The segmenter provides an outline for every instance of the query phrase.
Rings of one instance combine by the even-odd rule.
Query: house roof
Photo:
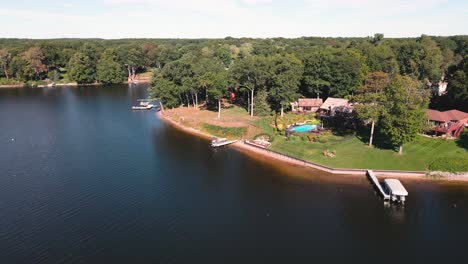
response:
[[[349,105],[349,100],[341,98],[336,98],[328,97],[324,103],[320,106],[320,109],[323,109],[328,110],[336,108],[336,107],[345,108],[351,107],[350,103]]]
[[[323,101],[321,98],[312,99],[310,98],[299,98],[298,101],[298,106],[301,107],[319,107],[322,105]]]
[[[458,120],[456,121],[463,119],[468,118],[468,113],[463,112],[455,109],[446,111],[443,112],[431,109],[428,109],[426,112],[429,119],[430,120],[442,122],[447,122],[453,120]]]

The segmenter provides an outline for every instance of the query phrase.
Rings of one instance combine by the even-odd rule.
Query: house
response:
[[[328,97],[323,104],[319,107],[318,114],[322,116],[348,115],[353,112],[353,104],[349,102],[349,100],[341,98],[338,98]]]
[[[458,110],[450,110],[441,112],[436,110],[428,109],[426,112],[428,119],[429,126],[428,132],[433,133],[435,136],[440,135],[452,137],[458,137],[463,131],[465,127],[468,123],[468,113],[463,112]]]
[[[317,111],[324,101],[320,98],[312,99],[314,98],[299,98],[297,102],[292,102],[291,104],[291,108],[293,113],[313,113]]]

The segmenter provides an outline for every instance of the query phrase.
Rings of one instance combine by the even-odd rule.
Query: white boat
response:
[[[225,138],[215,138],[211,143],[211,147],[219,147],[231,144],[236,142],[239,140],[228,140]]]
[[[148,106],[150,105],[146,106],[132,106],[132,110],[148,110],[152,109],[152,106]]]
[[[398,179],[385,179],[384,182],[386,189],[387,189],[391,199],[394,202],[401,202],[403,203],[408,195],[407,191]]]

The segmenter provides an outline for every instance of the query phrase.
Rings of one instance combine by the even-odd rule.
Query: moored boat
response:
[[[214,138],[211,143],[211,147],[219,147],[231,144],[236,142],[239,140],[229,140],[225,138]]]

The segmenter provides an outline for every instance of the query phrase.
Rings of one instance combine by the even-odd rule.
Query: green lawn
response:
[[[385,169],[406,170],[427,170],[430,163],[440,157],[459,157],[468,159],[468,150],[458,146],[454,140],[447,140],[427,138],[419,135],[415,141],[404,145],[404,154],[398,155],[394,150],[388,149],[371,148],[354,136],[348,136],[344,137],[332,136],[330,140],[326,143],[316,143],[297,141],[287,141],[282,137],[277,136],[270,149],[302,159],[337,168]],[[332,158],[325,157],[322,152],[327,149],[331,151],[336,150],[336,157]]]
[[[206,132],[217,137],[227,138],[232,139],[238,139],[242,137],[245,133],[247,129],[246,127],[221,127],[204,123],[202,124],[201,125],[201,129]]]

